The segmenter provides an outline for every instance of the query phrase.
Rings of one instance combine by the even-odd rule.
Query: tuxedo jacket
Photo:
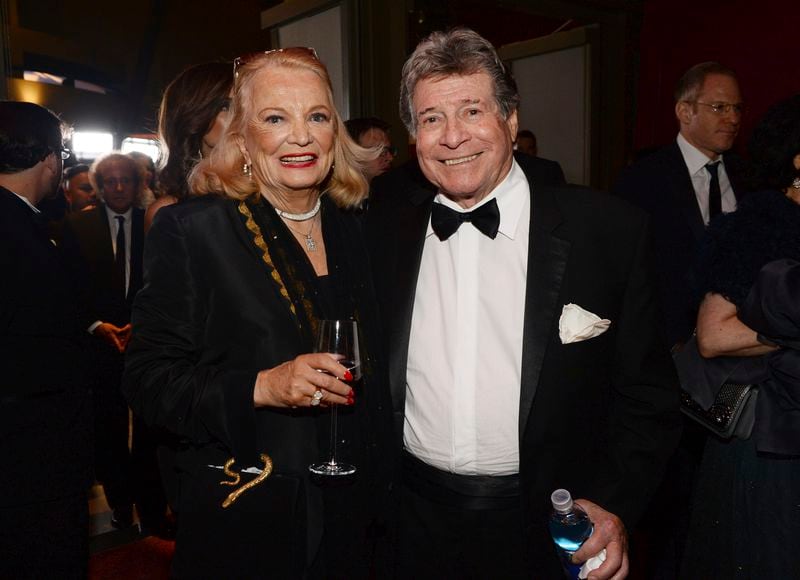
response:
[[[540,167],[534,159],[517,159],[531,187],[531,216],[525,309],[519,314],[524,320],[519,422],[520,477],[523,492],[522,503],[531,536],[531,549],[545,560],[554,561],[545,525],[552,491],[562,486],[618,515],[630,527],[636,522],[660,479],[666,459],[671,454],[679,434],[677,378],[667,350],[658,337],[653,283],[648,259],[649,239],[646,215],[620,200],[581,187],[550,187],[539,184]],[[420,260],[436,188],[414,179],[401,168],[373,180],[373,194],[367,221],[374,276],[384,326],[396,431],[402,435],[409,339]],[[572,344],[561,344],[558,325],[563,306],[571,302],[612,321],[608,331],[595,338]]]
[[[566,182],[563,170],[559,162],[539,157],[535,157],[537,166],[537,171],[543,180],[540,185],[564,185]],[[532,157],[528,155],[520,152],[515,152],[514,157],[518,160],[522,157],[523,161]]]
[[[114,286],[114,256],[111,232],[104,203],[98,205],[94,210],[72,213],[64,220],[61,245],[88,281],[88,305],[86,315],[86,327],[98,320],[123,326],[130,322],[131,307],[136,294],[142,286],[142,266],[144,242],[144,209],[133,208],[131,228],[130,275],[127,296],[123,299]]]
[[[628,167],[621,174],[613,189],[614,193],[643,209],[651,216],[659,295],[663,312],[662,323],[668,345],[686,341],[691,335],[696,323],[698,297],[694,295],[695,289],[692,273],[699,247],[705,235],[705,227],[689,173],[677,142],[673,142]],[[725,169],[736,197],[739,202],[744,191],[742,162],[735,155],[729,154],[724,157]]]
[[[71,298],[78,292],[75,278],[54,244],[50,241],[44,219],[7,189],[0,187],[0,362],[4,374],[0,386],[0,456],[5,464],[0,479],[0,507],[58,498],[85,491],[91,480],[91,410],[86,376],[85,340],[88,336],[82,328],[78,303]]]

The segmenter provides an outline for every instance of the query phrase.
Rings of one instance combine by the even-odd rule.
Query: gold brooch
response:
[[[232,491],[222,503],[222,508],[227,508],[231,505],[246,491],[260,484],[272,473],[273,463],[270,457],[267,454],[261,453],[260,458],[264,465],[262,471],[251,481]],[[240,473],[235,472],[231,468],[235,462],[235,458],[230,458],[225,464],[223,470],[226,476],[233,478],[229,481],[221,481],[220,485],[236,486],[240,484],[241,478]]]

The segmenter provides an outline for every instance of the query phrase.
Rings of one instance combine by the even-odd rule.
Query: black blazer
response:
[[[308,465],[322,457],[318,436],[327,444],[327,427],[320,435],[317,414],[307,409],[253,408],[253,391],[257,373],[311,351],[314,345],[302,332],[237,207],[237,203],[210,195],[161,209],[148,235],[145,259],[145,285],[134,302],[132,338],[127,351],[123,390],[132,409],[148,423],[169,429],[183,439],[176,457],[180,490],[177,505],[180,515],[179,546],[195,552],[195,566],[206,565],[205,575],[226,576],[225,565],[241,575],[286,577],[300,574],[307,558],[313,560],[323,530],[321,489],[310,482]],[[361,328],[372,358],[363,365],[372,371],[357,392],[355,411],[368,420],[367,463],[358,466],[361,481],[369,485],[374,499],[387,490],[391,461],[384,461],[391,425],[388,391],[381,379],[376,321],[375,302],[358,218],[336,208],[329,200],[323,199],[323,222],[329,265],[335,260],[329,238],[330,231],[345,232],[348,253],[364,272],[350,281],[361,315]],[[219,485],[223,472],[209,468],[235,456],[237,466],[260,465],[258,454],[269,453],[275,466],[272,475],[224,511],[219,505],[232,489]],[[281,222],[274,231],[261,231],[264,238],[292,235]],[[182,536],[182,530],[207,530],[208,538]],[[204,541],[213,536],[219,544],[205,553]],[[352,515],[365,507],[352,505]],[[243,551],[239,561],[230,555]],[[262,559],[253,562],[253,551]],[[227,555],[221,545],[232,547]]]
[[[135,207],[132,213],[130,267],[130,276],[128,292],[125,300],[119,296],[113,285],[114,254],[110,229],[104,204],[99,205],[90,211],[72,213],[64,219],[61,245],[68,254],[74,258],[89,282],[89,290],[86,326],[97,320],[113,323],[118,326],[123,326],[129,322],[131,309],[135,295],[142,286],[142,266],[144,242],[144,210]]]
[[[629,528],[637,521],[659,480],[679,435],[678,391],[674,368],[664,345],[658,338],[653,284],[648,259],[647,219],[641,212],[620,201],[583,188],[539,186],[538,164],[517,158],[532,187],[530,243],[524,329],[520,407],[520,471],[533,560],[554,576],[560,573],[545,527],[551,491],[562,486],[620,516]],[[402,434],[409,335],[419,266],[435,188],[410,180],[401,169],[372,180],[374,191],[368,216],[368,238],[389,355],[389,375],[397,433]],[[593,339],[575,344],[561,345],[557,326],[563,305],[572,302],[612,321],[609,331]]]
[[[651,216],[660,303],[663,310],[662,324],[665,330],[665,338],[669,345],[686,341],[691,335],[695,326],[698,306],[691,274],[705,232],[705,228],[689,173],[677,142],[673,142],[624,169],[613,188],[613,192],[646,211]],[[739,202],[744,191],[744,171],[740,159],[731,153],[724,156],[725,169],[736,197]]]
[[[76,279],[49,238],[44,219],[8,190],[0,187],[0,337],[0,366],[4,375],[0,388],[0,455],[4,462],[3,474],[0,478],[0,506],[17,505],[63,497],[84,491],[91,480],[91,408],[84,368],[90,363],[85,357],[86,332],[81,326]]]

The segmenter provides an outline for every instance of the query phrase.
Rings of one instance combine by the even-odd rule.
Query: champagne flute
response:
[[[315,352],[329,353],[337,356],[339,363],[350,371],[354,381],[359,379],[361,375],[361,365],[359,349],[357,323],[352,320],[320,320],[315,348]],[[336,456],[338,405],[331,404],[330,409],[331,417],[329,458],[325,461],[310,465],[309,470],[315,474],[325,476],[336,476],[349,475],[356,472],[356,466],[346,463],[338,462]]]

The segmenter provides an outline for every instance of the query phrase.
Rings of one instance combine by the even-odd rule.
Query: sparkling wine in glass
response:
[[[319,324],[315,352],[329,353],[337,357],[339,363],[350,371],[354,381],[361,377],[361,365],[359,349],[357,323],[352,320],[320,320]],[[328,460],[310,465],[309,469],[312,473],[323,476],[341,476],[356,473],[356,466],[346,463],[338,462],[336,457],[338,405],[331,404],[330,450]]]

